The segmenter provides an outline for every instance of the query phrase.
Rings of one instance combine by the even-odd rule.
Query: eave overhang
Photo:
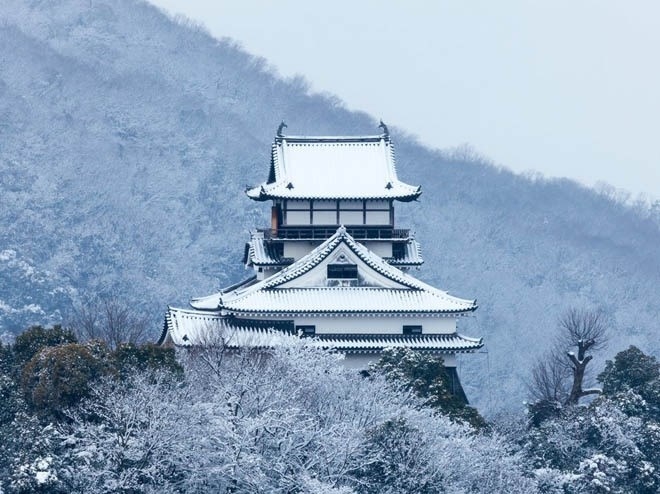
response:
[[[307,200],[312,199],[343,200],[395,200],[407,202],[417,199],[421,194],[421,186],[413,186],[400,181],[397,177],[393,147],[388,134],[373,136],[312,136],[314,137],[277,135],[272,146],[271,161],[268,181],[255,187],[247,188],[246,193],[249,198],[258,201],[285,199]]]

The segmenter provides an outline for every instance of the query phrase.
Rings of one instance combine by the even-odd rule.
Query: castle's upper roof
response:
[[[400,181],[397,177],[393,147],[388,133],[376,136],[328,137],[317,136],[313,137],[277,135],[272,146],[271,165],[268,180],[264,183],[245,191],[250,198],[261,201],[273,199],[392,199],[403,201],[415,200],[421,193],[421,187],[410,185]]]

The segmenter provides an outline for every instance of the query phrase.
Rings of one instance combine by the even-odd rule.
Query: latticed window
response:
[[[357,264],[352,264],[346,263],[344,264],[328,264],[327,269],[327,279],[357,279],[358,273]]]
[[[399,242],[392,244],[392,257],[396,259],[400,259],[405,257],[406,253],[406,244]]]

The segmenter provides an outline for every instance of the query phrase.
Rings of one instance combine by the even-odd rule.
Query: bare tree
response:
[[[552,350],[546,357],[539,360],[532,369],[531,381],[528,386],[528,391],[532,399],[537,402],[565,403],[569,394],[569,385],[570,371],[561,355],[556,350]]]
[[[136,344],[144,342],[148,336],[150,325],[149,319],[138,310],[121,301],[115,296],[83,301],[75,310],[72,319],[72,328],[76,335],[81,341],[98,340],[104,341],[112,350],[125,343]]]
[[[603,312],[593,310],[571,308],[559,320],[559,333],[554,348],[534,366],[529,386],[529,394],[536,402],[548,402],[569,405],[577,404],[582,397],[592,394],[598,394],[601,390],[594,388],[583,388],[588,364],[593,358],[593,354],[587,353],[603,349],[607,341],[607,323]]]
[[[600,394],[600,389],[583,389],[585,374],[589,362],[593,359],[593,355],[588,355],[587,352],[600,350],[605,347],[607,340],[607,325],[603,313],[599,311],[574,309],[570,309],[560,318],[560,326],[563,337],[564,348],[577,348],[577,354],[571,350],[565,350],[572,374],[572,386],[565,404],[577,404],[582,397],[592,394]]]

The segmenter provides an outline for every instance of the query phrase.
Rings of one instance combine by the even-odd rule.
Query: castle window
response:
[[[406,244],[399,242],[392,244],[392,257],[395,259],[401,259],[405,257],[406,253]]]
[[[280,258],[284,256],[284,243],[280,242],[276,243],[274,242],[270,244],[269,249],[269,253],[272,257],[276,258]]]
[[[357,279],[358,275],[357,264],[352,264],[346,263],[344,264],[328,264],[327,269],[327,279]]]
[[[420,325],[404,325],[403,328],[403,335],[417,335],[422,334],[422,326]]]
[[[313,325],[298,325],[300,326],[296,326],[296,330],[297,334],[303,337],[307,337],[314,336],[315,334],[315,326]]]

